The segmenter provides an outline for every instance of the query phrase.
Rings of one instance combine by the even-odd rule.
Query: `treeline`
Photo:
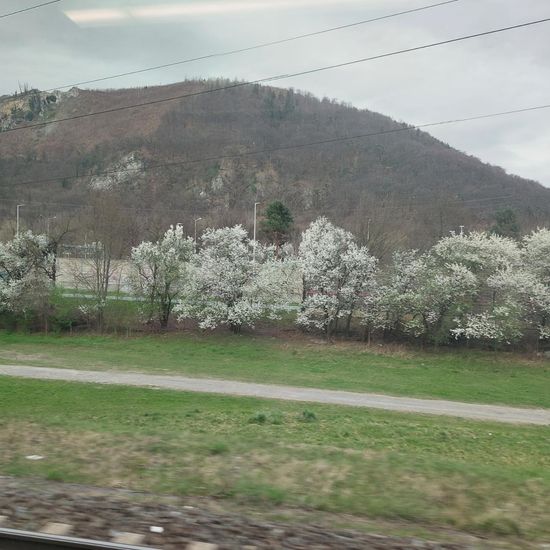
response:
[[[244,327],[253,328],[262,319],[279,319],[290,312],[295,312],[295,323],[304,330],[322,333],[330,340],[337,334],[360,334],[365,338],[406,339],[435,344],[466,343],[500,346],[529,342],[537,345],[550,339],[550,230],[539,229],[521,239],[481,232],[447,235],[426,251],[404,250],[394,253],[391,261],[383,265],[347,231],[336,226],[324,217],[318,218],[302,234],[297,249],[287,242],[292,217],[284,205],[277,203],[262,224],[264,243],[254,242],[240,225],[205,230],[198,242],[186,235],[181,225],[171,227],[157,240],[143,242],[133,248],[129,260],[129,283],[140,310],[141,322],[166,328],[171,321],[194,320],[202,330],[224,326],[237,333]],[[12,315],[47,315],[55,271],[55,255],[48,237],[27,232],[0,246],[0,313]],[[87,247],[87,284],[95,300],[82,305],[100,328],[108,296],[108,285],[114,261],[105,242],[92,242]]]

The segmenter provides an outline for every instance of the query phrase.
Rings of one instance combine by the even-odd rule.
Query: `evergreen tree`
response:
[[[506,237],[515,239],[519,239],[520,235],[520,228],[515,211],[511,209],[503,209],[496,212],[494,216],[495,222],[490,231],[491,233],[502,237]]]
[[[293,218],[289,209],[280,201],[274,201],[267,206],[265,213],[265,218],[262,222],[262,229],[271,242],[275,245],[277,258],[279,255],[280,247],[286,242],[293,222]]]

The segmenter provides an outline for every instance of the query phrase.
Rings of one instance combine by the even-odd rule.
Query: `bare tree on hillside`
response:
[[[357,209],[351,217],[349,224],[359,243],[368,247],[370,252],[382,262],[388,261],[394,250],[407,246],[409,237],[406,231],[409,213],[403,211],[398,201],[391,197],[383,199],[378,198],[376,202],[367,199],[360,201]]]
[[[109,290],[114,278],[118,275],[120,280],[121,272],[123,265],[121,260],[128,254],[129,248],[132,243],[133,228],[133,222],[127,211],[120,206],[120,198],[116,193],[109,191],[99,191],[92,196],[90,208],[84,221],[88,243],[83,257],[73,264],[73,276],[77,286],[91,292],[94,297],[94,314],[99,329],[103,328],[105,307]]]
[[[59,248],[66,238],[73,230],[75,215],[70,216],[56,216],[47,220],[46,234],[48,239],[48,251],[52,253],[54,260],[51,265],[50,270],[47,274],[55,286],[57,278],[58,259]]]

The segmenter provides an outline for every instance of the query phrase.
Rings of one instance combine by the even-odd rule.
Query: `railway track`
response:
[[[27,531],[0,528],[0,550],[65,550],[69,549],[80,550],[154,550],[150,547],[129,545],[63,536],[52,535]]]

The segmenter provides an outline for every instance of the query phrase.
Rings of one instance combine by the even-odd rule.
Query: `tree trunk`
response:
[[[56,285],[57,269],[57,260],[58,246],[57,241],[52,248],[53,258],[53,262],[51,275],[51,279],[53,283],[54,287]]]
[[[327,322],[326,329],[326,338],[327,342],[332,342],[332,336],[334,332],[334,326],[332,320],[330,320]]]
[[[239,324],[231,323],[230,326],[230,330],[235,334],[241,334],[242,324]]]
[[[159,318],[161,330],[165,330],[168,326],[170,316],[172,308],[171,302],[170,300],[166,301],[163,300],[161,303],[160,314],[160,318]]]
[[[97,319],[97,323],[99,332],[103,334],[104,316],[104,306],[100,304],[98,304]]]
[[[350,336],[350,330],[353,313],[351,311],[347,318],[346,323],[346,327],[345,332],[347,337],[349,338]]]

